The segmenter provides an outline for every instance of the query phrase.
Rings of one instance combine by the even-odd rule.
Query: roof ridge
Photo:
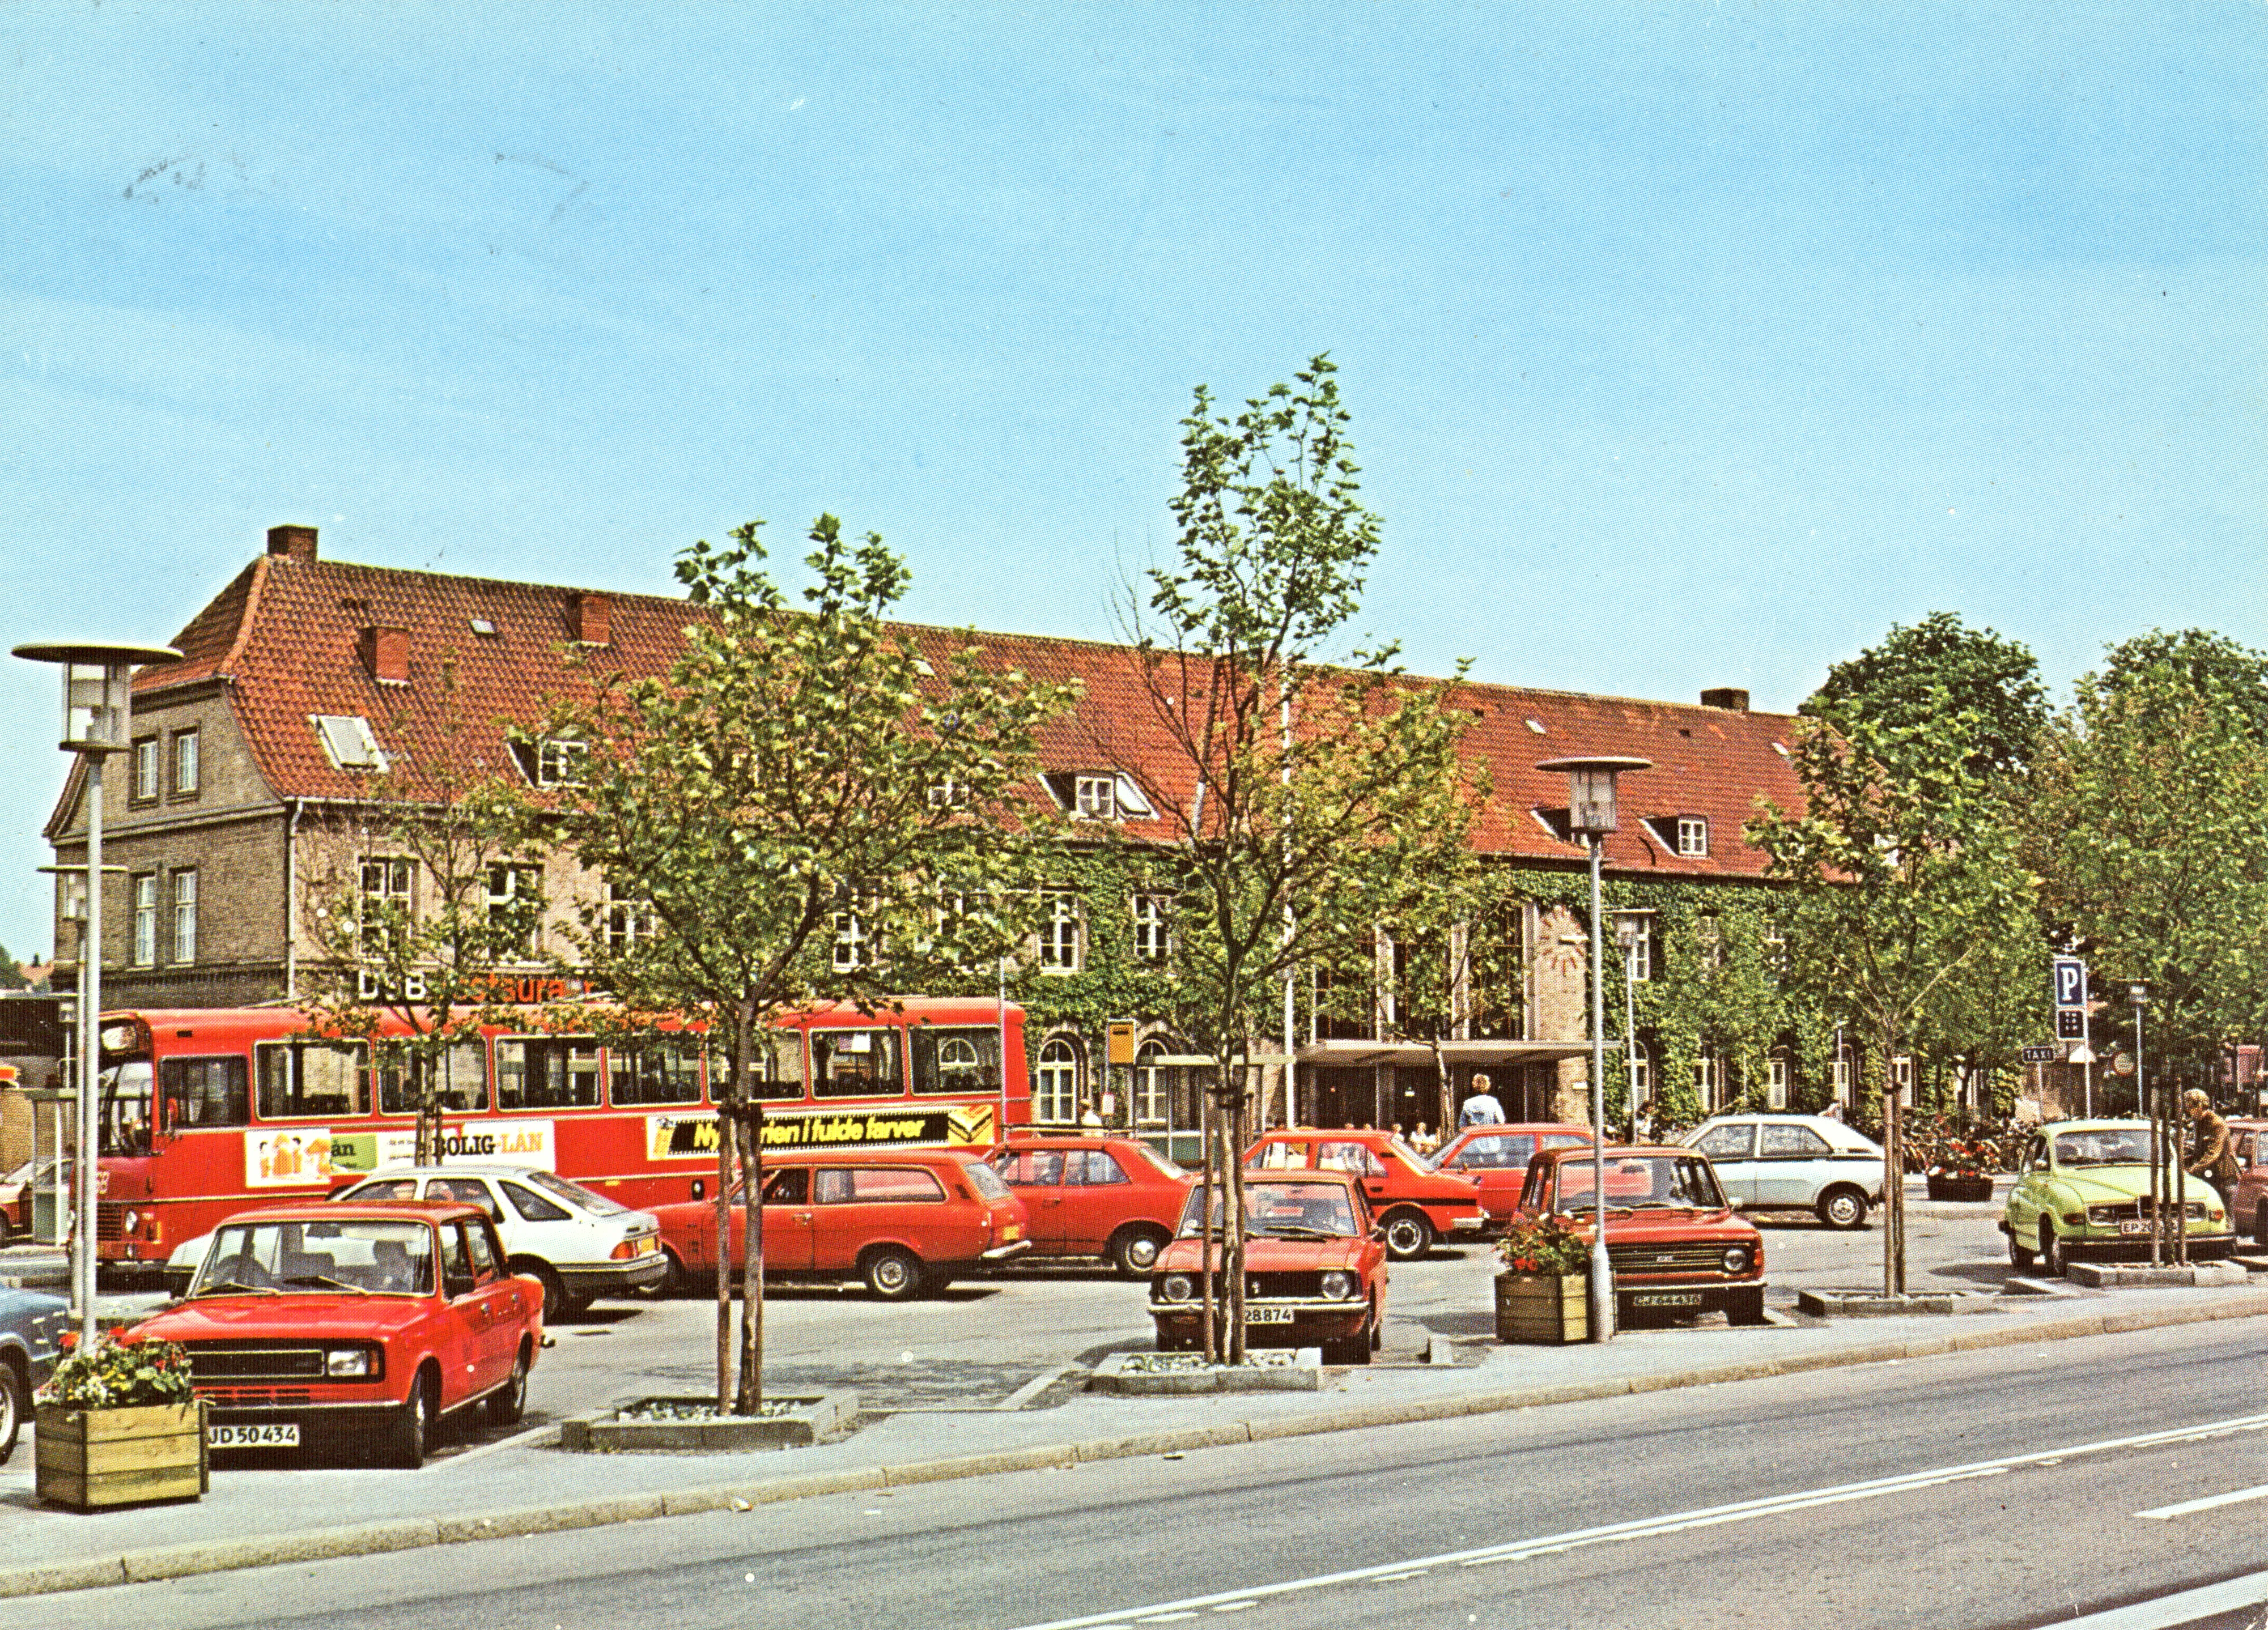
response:
[[[237,664],[247,650],[261,611],[265,584],[275,556],[262,555],[254,560],[235,639],[214,672],[220,677],[232,677]]]

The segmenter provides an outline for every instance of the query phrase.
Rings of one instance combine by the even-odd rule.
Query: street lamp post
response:
[[[134,666],[180,661],[180,653],[169,648],[91,642],[63,642],[17,645],[16,657],[60,664],[64,668],[63,750],[77,755],[85,768],[85,799],[87,826],[85,925],[81,933],[78,1000],[78,1084],[73,1176],[74,1198],[72,1292],[81,1350],[92,1351],[99,1329],[96,1309],[97,1199],[99,1185],[97,1138],[102,956],[102,833],[105,761],[109,754],[130,750],[130,671]]]
[[[2161,1170],[2162,1160],[2158,1106],[2148,1090],[2143,1057],[2143,1015],[2148,992],[2146,981],[2132,981],[2128,992],[2133,1012],[2135,1077],[2138,1109],[2146,1118],[2149,1128],[2150,1151],[2151,1254],[2153,1266],[2163,1265],[2165,1243],[2164,1208]]]
[[[1607,1247],[1603,1149],[1607,1134],[1604,1105],[1602,952],[1601,870],[1604,834],[1617,829],[1616,777],[1620,773],[1650,768],[1653,761],[1621,754],[1566,757],[1538,763],[1538,770],[1565,772],[1568,777],[1570,832],[1584,836],[1588,851],[1590,880],[1591,1116],[1594,1134],[1594,1230],[1589,1267],[1588,1330],[1590,1341],[1601,1344],[1611,1339],[1615,1306],[1610,1262]]]

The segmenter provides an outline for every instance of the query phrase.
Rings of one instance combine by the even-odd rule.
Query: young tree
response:
[[[2032,910],[2036,882],[2018,862],[2014,833],[1992,785],[1976,774],[1980,716],[1940,688],[1911,721],[1878,720],[1847,704],[1821,707],[1817,723],[1798,733],[1793,759],[1805,801],[1799,815],[1767,804],[1748,825],[1748,838],[1771,855],[1770,874],[1789,885],[1789,974],[1870,1039],[1885,1133],[1884,1295],[1903,1296],[1906,1288],[1903,1196],[1904,1162],[1895,1061],[1923,1034],[1948,1028],[1964,986],[2015,982],[2040,961]]]
[[[938,968],[985,967],[1020,940],[1023,856],[1044,832],[1021,791],[1036,771],[1035,731],[1070,702],[1069,692],[990,664],[971,637],[922,641],[886,620],[909,581],[905,566],[872,533],[854,544],[823,514],[812,529],[805,608],[792,611],[761,569],[760,522],[738,527],[728,547],[698,543],[679,560],[677,574],[704,615],[687,628],[688,649],[663,679],[602,684],[596,703],[556,710],[544,731],[586,744],[579,773],[552,810],[566,845],[608,892],[587,908],[579,940],[588,973],[622,1002],[627,1023],[665,1013],[703,1021],[711,1047],[731,1059],[719,1120],[717,1198],[720,1241],[727,1238],[736,1170],[747,1219],[740,1341],[731,1339],[729,1253],[720,1251],[717,1283],[718,1406],[750,1413],[761,1407],[762,1353],[762,1102],[752,1071],[768,1023],[783,1011],[819,1000],[846,999],[875,1009]]]
[[[1291,385],[1278,384],[1233,417],[1218,414],[1203,386],[1183,425],[1183,487],[1173,505],[1181,532],[1177,563],[1150,572],[1147,606],[1131,615],[1146,697],[1171,762],[1138,767],[1150,802],[1172,827],[1179,877],[1171,1017],[1178,1032],[1216,1061],[1205,1117],[1204,1197],[1222,1215],[1221,1274],[1205,1276],[1204,1340],[1210,1356],[1242,1358],[1243,1230],[1240,1158],[1253,1104],[1251,1059],[1291,971],[1366,957],[1380,924],[1423,917],[1428,882],[1462,863],[1473,797],[1459,748],[1462,718],[1445,705],[1446,687],[1402,680],[1388,651],[1348,653],[1343,665],[1325,666],[1326,650],[1357,609],[1365,570],[1377,547],[1378,520],[1360,506],[1333,366],[1318,356]],[[1216,1304],[1215,1283],[1226,1287],[1225,1317]]]

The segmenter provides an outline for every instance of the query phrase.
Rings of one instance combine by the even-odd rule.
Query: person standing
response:
[[[2183,1094],[2183,1105],[2191,1120],[2191,1140],[2184,1168],[2191,1175],[2210,1181],[2227,1202],[2240,1175],[2224,1119],[2213,1110],[2207,1093],[2192,1088]]]
[[[1490,1076],[1476,1072],[1471,1078],[1469,1093],[1462,1105],[1458,1124],[1461,1128],[1478,1125],[1505,1124],[1506,1117],[1501,1102],[1493,1095]]]

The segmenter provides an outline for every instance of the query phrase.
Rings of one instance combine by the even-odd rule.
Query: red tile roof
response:
[[[367,796],[366,777],[333,767],[309,720],[316,715],[362,716],[387,752],[431,764],[446,751],[453,711],[462,755],[491,770],[512,767],[503,722],[534,718],[550,697],[587,694],[596,674],[664,672],[702,610],[680,598],[608,593],[610,645],[590,651],[589,669],[570,661],[577,590],[269,554],[252,562],[173,641],[186,660],[136,677],[136,693],[159,693],[216,679],[225,681],[258,768],[280,797],[354,800]],[[1493,790],[1475,838],[1484,853],[1579,864],[1585,849],[1558,839],[1531,811],[1565,808],[1565,777],[1533,767],[1570,754],[1620,753],[1649,759],[1655,767],[1624,779],[1622,829],[1607,840],[1606,862],[1614,870],[1697,876],[1759,877],[1765,859],[1739,837],[1759,794],[1792,808],[1798,801],[1794,775],[1782,752],[1793,721],[1786,716],[1464,682],[1453,694],[1475,716],[1468,745],[1485,759]],[[910,626],[906,630],[941,671],[948,653],[971,640],[993,659],[1037,679],[1079,682],[1083,701],[1044,735],[1043,757],[1053,770],[1127,770],[1184,811],[1195,789],[1145,687],[1138,655],[1123,644]],[[364,666],[357,644],[372,627],[408,630],[408,683],[382,683]],[[1675,853],[1675,818],[1706,819],[1709,854],[1697,857]],[[1170,829],[1163,819],[1127,822],[1129,836],[1163,837]]]

